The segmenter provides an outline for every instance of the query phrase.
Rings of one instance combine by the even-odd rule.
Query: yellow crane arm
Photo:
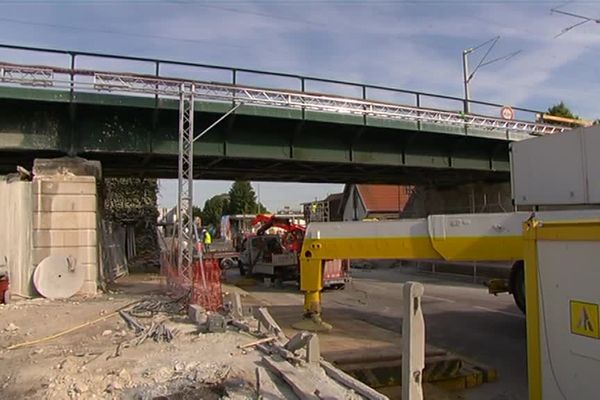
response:
[[[523,259],[524,247],[522,224],[533,216],[531,212],[515,212],[511,213],[483,214],[432,215],[427,218],[372,222],[343,222],[311,223],[307,229],[300,259],[300,289],[305,292],[304,308],[305,316],[320,322],[323,261],[330,259],[398,259],[464,261],[514,261]],[[535,213],[538,218],[549,220],[562,220],[573,216],[574,211],[550,211]],[[580,210],[575,212],[580,216],[600,217],[600,210]]]

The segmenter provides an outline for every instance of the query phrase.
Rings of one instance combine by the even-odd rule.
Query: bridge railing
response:
[[[491,128],[544,134],[558,132],[564,128],[535,123],[539,111],[520,107],[511,107],[516,113],[517,121],[504,123],[499,116],[503,105],[489,102],[470,100],[471,108],[477,112],[466,116],[461,112],[466,104],[464,99],[456,97],[396,88],[301,75],[243,68],[131,56],[0,44],[0,60],[10,59],[17,63],[32,62],[43,65],[30,71],[30,81],[39,86],[53,86],[47,83],[53,81],[55,86],[70,88],[72,94],[76,90],[98,90],[98,76],[93,71],[114,71],[115,76],[139,74],[146,77],[153,76],[163,85],[169,80],[161,77],[167,76],[177,79],[211,82],[251,89],[235,93],[223,86],[220,94],[212,93],[215,100],[230,100],[240,95],[257,104],[260,100],[251,93],[253,86],[272,87],[280,86],[292,94],[297,93],[307,94],[296,98],[281,99],[281,91],[275,95],[288,106],[306,109],[316,100],[322,103],[326,95],[338,101],[343,97],[342,112],[359,113],[376,116],[390,116],[390,109],[394,108],[392,115],[414,120],[478,126],[492,122]],[[152,90],[155,83],[149,83],[148,90],[135,90],[148,96],[172,95],[171,90],[176,87],[175,83],[165,91]],[[114,92],[127,91],[127,84],[116,85],[114,76],[112,87],[104,82],[104,88]],[[5,66],[3,82],[17,83],[11,75],[11,71]],[[423,115],[422,109],[437,111],[433,114]],[[52,66],[52,71],[46,68],[47,63]]]

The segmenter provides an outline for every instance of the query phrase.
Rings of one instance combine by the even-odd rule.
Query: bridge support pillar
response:
[[[99,254],[101,231],[100,226],[101,204],[98,200],[98,182],[101,177],[101,163],[75,158],[60,158],[58,159],[38,159],[34,161],[32,189],[33,196],[32,251],[32,264],[36,266],[47,257],[56,255],[68,257],[74,261],[74,267],[80,269],[83,276],[83,284],[79,292],[86,294],[95,294],[99,285],[101,264]]]

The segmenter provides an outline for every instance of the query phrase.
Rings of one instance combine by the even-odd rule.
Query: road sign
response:
[[[571,333],[578,335],[599,339],[600,339],[599,312],[599,308],[598,304],[589,303],[572,300],[570,302],[570,317]]]
[[[514,110],[509,106],[503,106],[501,109],[500,114],[503,119],[510,120],[514,119]]]

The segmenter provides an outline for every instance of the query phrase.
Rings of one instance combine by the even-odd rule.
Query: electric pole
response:
[[[521,50],[516,51],[494,59],[484,62],[500,38],[500,35],[471,48],[463,50],[462,54],[463,68],[464,99],[464,112],[468,114],[470,111],[470,89],[469,85],[475,74],[479,69],[486,66],[499,61],[505,61],[515,56],[521,52]],[[477,65],[471,73],[469,70],[469,64],[468,55],[489,44],[489,46]]]

